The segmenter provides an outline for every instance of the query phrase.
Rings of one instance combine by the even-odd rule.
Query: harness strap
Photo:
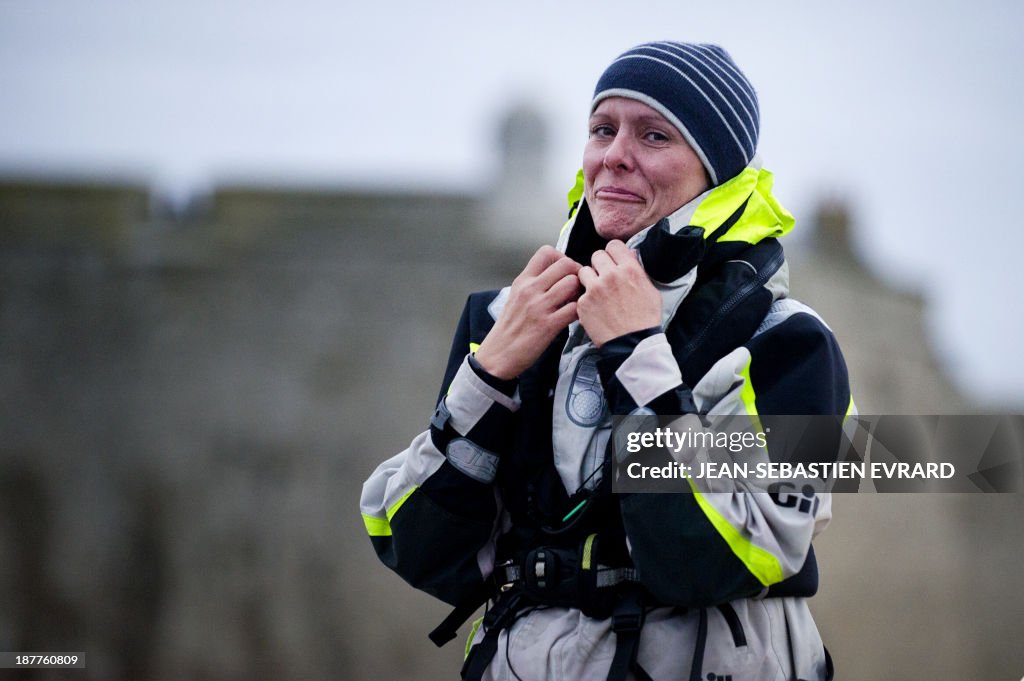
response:
[[[718,609],[723,616],[729,628],[733,638],[734,644],[737,648],[747,646],[747,641],[740,620],[735,610],[730,603],[724,603],[717,606]]]
[[[638,681],[652,681],[651,677],[642,667],[637,660],[641,630],[644,623],[644,610],[640,592],[636,589],[630,589],[623,592],[613,611],[612,628],[616,635],[616,648],[606,681],[626,681],[628,671],[632,671]]]
[[[427,635],[436,646],[441,647],[456,637],[458,628],[470,618],[474,612],[487,601],[492,592],[493,588],[489,583],[483,582],[478,588],[471,592],[459,602],[448,616],[433,630]]]
[[[612,628],[616,635],[616,651],[608,677],[609,681],[624,681],[631,670],[638,681],[653,681],[637,661],[640,631],[644,623],[644,592],[635,567],[614,567],[601,564],[595,545],[596,535],[591,534],[579,548],[540,547],[495,565],[491,578],[465,597],[429,636],[439,647],[454,638],[459,627],[491,596],[497,595],[493,607],[484,615],[482,639],[470,648],[462,672],[463,681],[480,681],[497,651],[500,634],[512,624],[522,611],[533,605],[551,605],[577,608],[590,617],[611,618]]]
[[[596,576],[596,584],[597,588],[605,588],[614,586],[626,582],[639,583],[639,577],[636,568],[607,568],[599,565]]]
[[[632,672],[637,681],[654,681],[638,661],[640,634],[644,624],[645,614],[640,588],[630,588],[622,592],[612,614],[612,629],[616,635],[616,648],[606,681],[626,681],[628,672]],[[499,638],[502,631],[510,627],[521,610],[531,603],[520,593],[511,593],[508,597],[500,599],[485,615],[482,625],[485,633],[483,639],[472,647],[461,671],[461,681],[480,681],[497,652]]]
[[[702,669],[707,637],[707,612],[706,608],[700,608],[697,635],[689,681],[701,681]]]
[[[626,582],[639,583],[639,576],[636,568],[628,567],[613,568],[598,564],[595,568],[584,568],[588,569],[594,569],[594,585],[599,589],[613,587]],[[524,570],[522,565],[508,561],[495,566],[492,578],[496,585],[508,587],[525,583]]]
[[[462,681],[480,681],[497,651],[498,641],[501,631],[511,625],[517,615],[522,598],[518,593],[506,599],[499,599],[495,606],[488,611],[483,620],[485,635],[481,641],[472,648],[464,663],[461,673]]]
[[[645,619],[642,594],[638,588],[629,588],[622,591],[612,613],[612,629],[616,635],[616,648],[606,681],[626,681],[628,672],[632,671],[637,681],[654,681],[638,661],[640,635]],[[496,653],[501,632],[510,627],[522,610],[531,604],[521,593],[510,592],[505,598],[499,598],[483,619],[484,638],[472,648],[461,670],[461,681],[480,681]],[[698,626],[689,681],[701,681],[708,628],[707,608],[699,608],[698,613]],[[727,604],[718,607],[728,623],[737,647],[746,645],[746,640],[734,610]],[[436,634],[447,626],[457,628],[467,616],[454,623],[456,614],[465,604],[465,600],[430,636],[437,643]],[[827,679],[831,681],[833,674],[831,657],[826,649]],[[450,637],[438,644],[443,645]]]

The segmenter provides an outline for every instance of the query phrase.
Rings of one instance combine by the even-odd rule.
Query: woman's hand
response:
[[[475,353],[476,360],[485,371],[498,378],[505,379],[515,378],[534,363],[559,332],[577,319],[576,302],[580,285],[577,275],[580,265],[551,246],[543,246],[535,253],[519,276],[513,281],[508,299],[494,326]]]
[[[625,334],[661,325],[661,295],[651,282],[635,254],[620,240],[611,240],[604,250],[597,251],[592,255],[592,267],[582,267],[577,275],[586,292],[578,300],[578,318],[593,342],[599,347],[608,341]]]

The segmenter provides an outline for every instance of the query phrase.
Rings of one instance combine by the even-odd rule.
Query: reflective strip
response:
[[[569,191],[567,195],[568,206],[570,210],[574,210],[573,205],[583,199],[585,182],[583,169],[582,168],[577,171],[574,185]]]
[[[755,576],[764,587],[783,581],[783,569],[778,559],[768,551],[755,545],[725,518],[701,495],[692,479],[687,478],[698,505],[719,534],[727,543],[732,551],[741,561],[750,573]]]
[[[851,393],[849,404],[843,419],[843,425],[845,426],[849,417],[856,411],[856,407]]]
[[[584,545],[582,557],[582,570],[591,570],[592,549],[593,543],[596,537],[596,532],[588,536]]]
[[[386,512],[389,523],[400,508],[419,486],[414,486],[394,503]]]
[[[633,568],[619,568],[615,569],[607,568],[602,568],[599,566],[595,584],[599,588],[605,588],[629,581],[634,582],[638,582],[637,571]]]
[[[569,191],[567,197],[570,214],[569,218],[564,224],[560,230],[559,234],[560,238],[573,223],[579,208],[583,199],[585,182],[582,168],[577,171],[574,185]]]
[[[372,537],[392,536],[392,531],[390,525],[390,521],[405,502],[418,487],[414,486],[392,505],[386,512],[386,518],[382,518],[364,513],[362,515],[367,532]]]
[[[392,532],[387,519],[373,516],[363,513],[362,515],[368,535],[372,537],[391,536]]]
[[[686,478],[699,506],[719,534],[727,543],[732,551],[763,586],[767,586],[782,581],[784,577],[782,567],[778,559],[768,551],[754,544],[737,529],[699,492],[692,478]],[[759,432],[763,432],[756,406],[756,395],[750,376],[751,357],[739,371],[743,381],[740,397],[748,414],[753,421]]]
[[[473,621],[466,644],[464,654],[464,660],[467,658],[471,649],[475,635],[481,625],[484,618],[482,615],[481,617]]]

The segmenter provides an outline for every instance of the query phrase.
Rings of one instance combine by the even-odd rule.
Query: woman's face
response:
[[[601,101],[589,119],[589,139],[583,155],[585,194],[597,232],[604,238],[625,240],[670,214],[711,186],[706,172],[698,157],[677,129],[655,110],[642,102],[620,97],[611,97]]]

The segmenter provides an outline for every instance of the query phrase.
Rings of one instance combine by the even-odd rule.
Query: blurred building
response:
[[[824,639],[836,658],[839,675],[854,678],[941,679],[989,678],[1023,673],[1024,656],[1016,651],[1013,612],[1024,612],[1024,598],[1010,587],[1024,560],[1024,534],[1018,521],[1024,511],[1024,498],[1019,494],[861,494],[835,494],[833,525],[816,542],[822,577],[821,593],[811,602]],[[850,240],[857,209],[836,196],[824,196],[811,217],[811,234],[804,247],[790,250],[792,294],[816,308],[835,331],[846,357],[855,401],[861,414],[970,414],[978,411],[952,384],[937,362],[923,324],[925,302],[918,292],[892,289],[876,279],[856,256]]]
[[[409,588],[375,561],[357,509],[360,484],[376,464],[402,448],[428,423],[453,329],[467,292],[506,284],[536,245],[506,240],[515,200],[467,195],[224,185],[183,213],[167,212],[136,182],[0,180],[0,554],[0,647],[9,650],[77,650],[88,654],[83,679],[454,679],[462,660],[458,645],[437,652],[425,636],[449,609]],[[819,543],[823,582],[814,609],[844,678],[1016,678],[1024,667],[1016,626],[1024,601],[1014,579],[1024,558],[1020,495],[841,495],[834,524]],[[818,213],[816,243],[792,259],[793,292],[819,309],[835,330],[849,359],[854,390],[862,413],[955,413],[969,408],[936,366],[921,325],[921,298],[889,290],[867,274],[845,245],[849,219],[841,204],[828,204]],[[520,152],[544,132],[528,113],[518,112],[505,127],[509,150],[501,187],[531,187],[534,157]],[[554,205],[544,228],[553,240],[564,219],[564,207]],[[38,672],[31,678],[67,678],[64,672]]]

